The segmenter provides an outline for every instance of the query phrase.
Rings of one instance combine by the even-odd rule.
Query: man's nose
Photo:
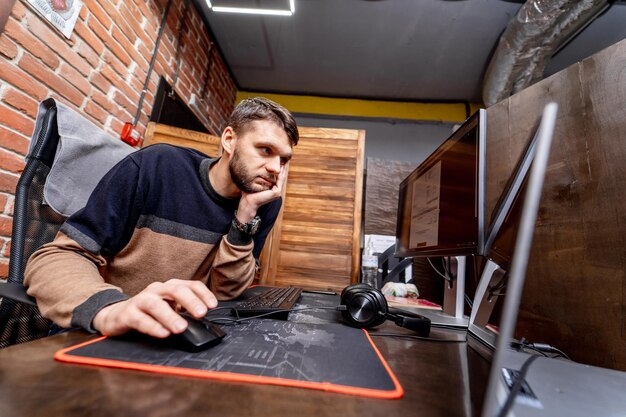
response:
[[[275,173],[279,173],[280,171],[280,158],[279,156],[275,156],[270,159],[266,165],[266,168],[268,172]]]

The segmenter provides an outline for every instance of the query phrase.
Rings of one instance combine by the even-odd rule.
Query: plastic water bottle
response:
[[[378,287],[377,286],[378,256],[374,252],[373,244],[370,237],[366,246],[364,249],[362,256],[361,268],[362,270],[362,282],[374,288]]]

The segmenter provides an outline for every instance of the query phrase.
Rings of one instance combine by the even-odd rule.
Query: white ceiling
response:
[[[249,91],[405,101],[460,101],[481,102],[482,79],[492,53],[503,30],[522,5],[519,1],[501,0],[295,0],[295,14],[290,17],[216,13],[208,9],[205,0],[192,0],[204,15],[239,89]],[[552,59],[545,73],[549,75],[626,37],[626,4],[617,2]],[[213,0],[213,5],[229,2],[255,4],[265,7],[280,7],[281,1],[288,10],[288,0]]]

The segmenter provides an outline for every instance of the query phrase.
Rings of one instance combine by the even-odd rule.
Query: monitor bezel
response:
[[[485,226],[485,169],[486,147],[486,109],[480,109],[473,114],[456,130],[433,152],[401,182],[399,188],[396,229],[396,240],[395,257],[401,257],[461,256],[476,255],[483,255],[486,235]],[[467,132],[476,127],[478,128],[477,143],[477,153],[476,188],[477,240],[476,244],[454,247],[433,247],[416,249],[404,248],[399,239],[402,227],[403,205],[402,197],[408,183],[426,171],[425,166],[430,166],[432,161],[442,152],[444,147],[452,140],[459,141]]]

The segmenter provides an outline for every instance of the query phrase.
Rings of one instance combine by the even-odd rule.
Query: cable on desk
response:
[[[532,343],[528,341],[523,337],[519,342],[512,342],[510,346],[519,351],[524,349],[528,349],[537,352],[546,357],[562,357],[568,360],[571,360],[568,355],[559,349],[548,344],[544,343]],[[553,354],[557,356],[550,356],[547,354]]]
[[[533,361],[540,357],[536,355],[532,355],[527,359],[526,359],[519,371],[519,375],[510,390],[505,402],[499,411],[496,415],[496,417],[503,417],[507,415],[512,406],[514,401],[522,386],[529,368]]]
[[[457,340],[441,339],[437,339],[415,335],[410,334],[392,333],[377,333],[369,332],[369,336],[392,337],[408,338],[426,341],[438,342],[447,343],[465,343],[467,340]]]

